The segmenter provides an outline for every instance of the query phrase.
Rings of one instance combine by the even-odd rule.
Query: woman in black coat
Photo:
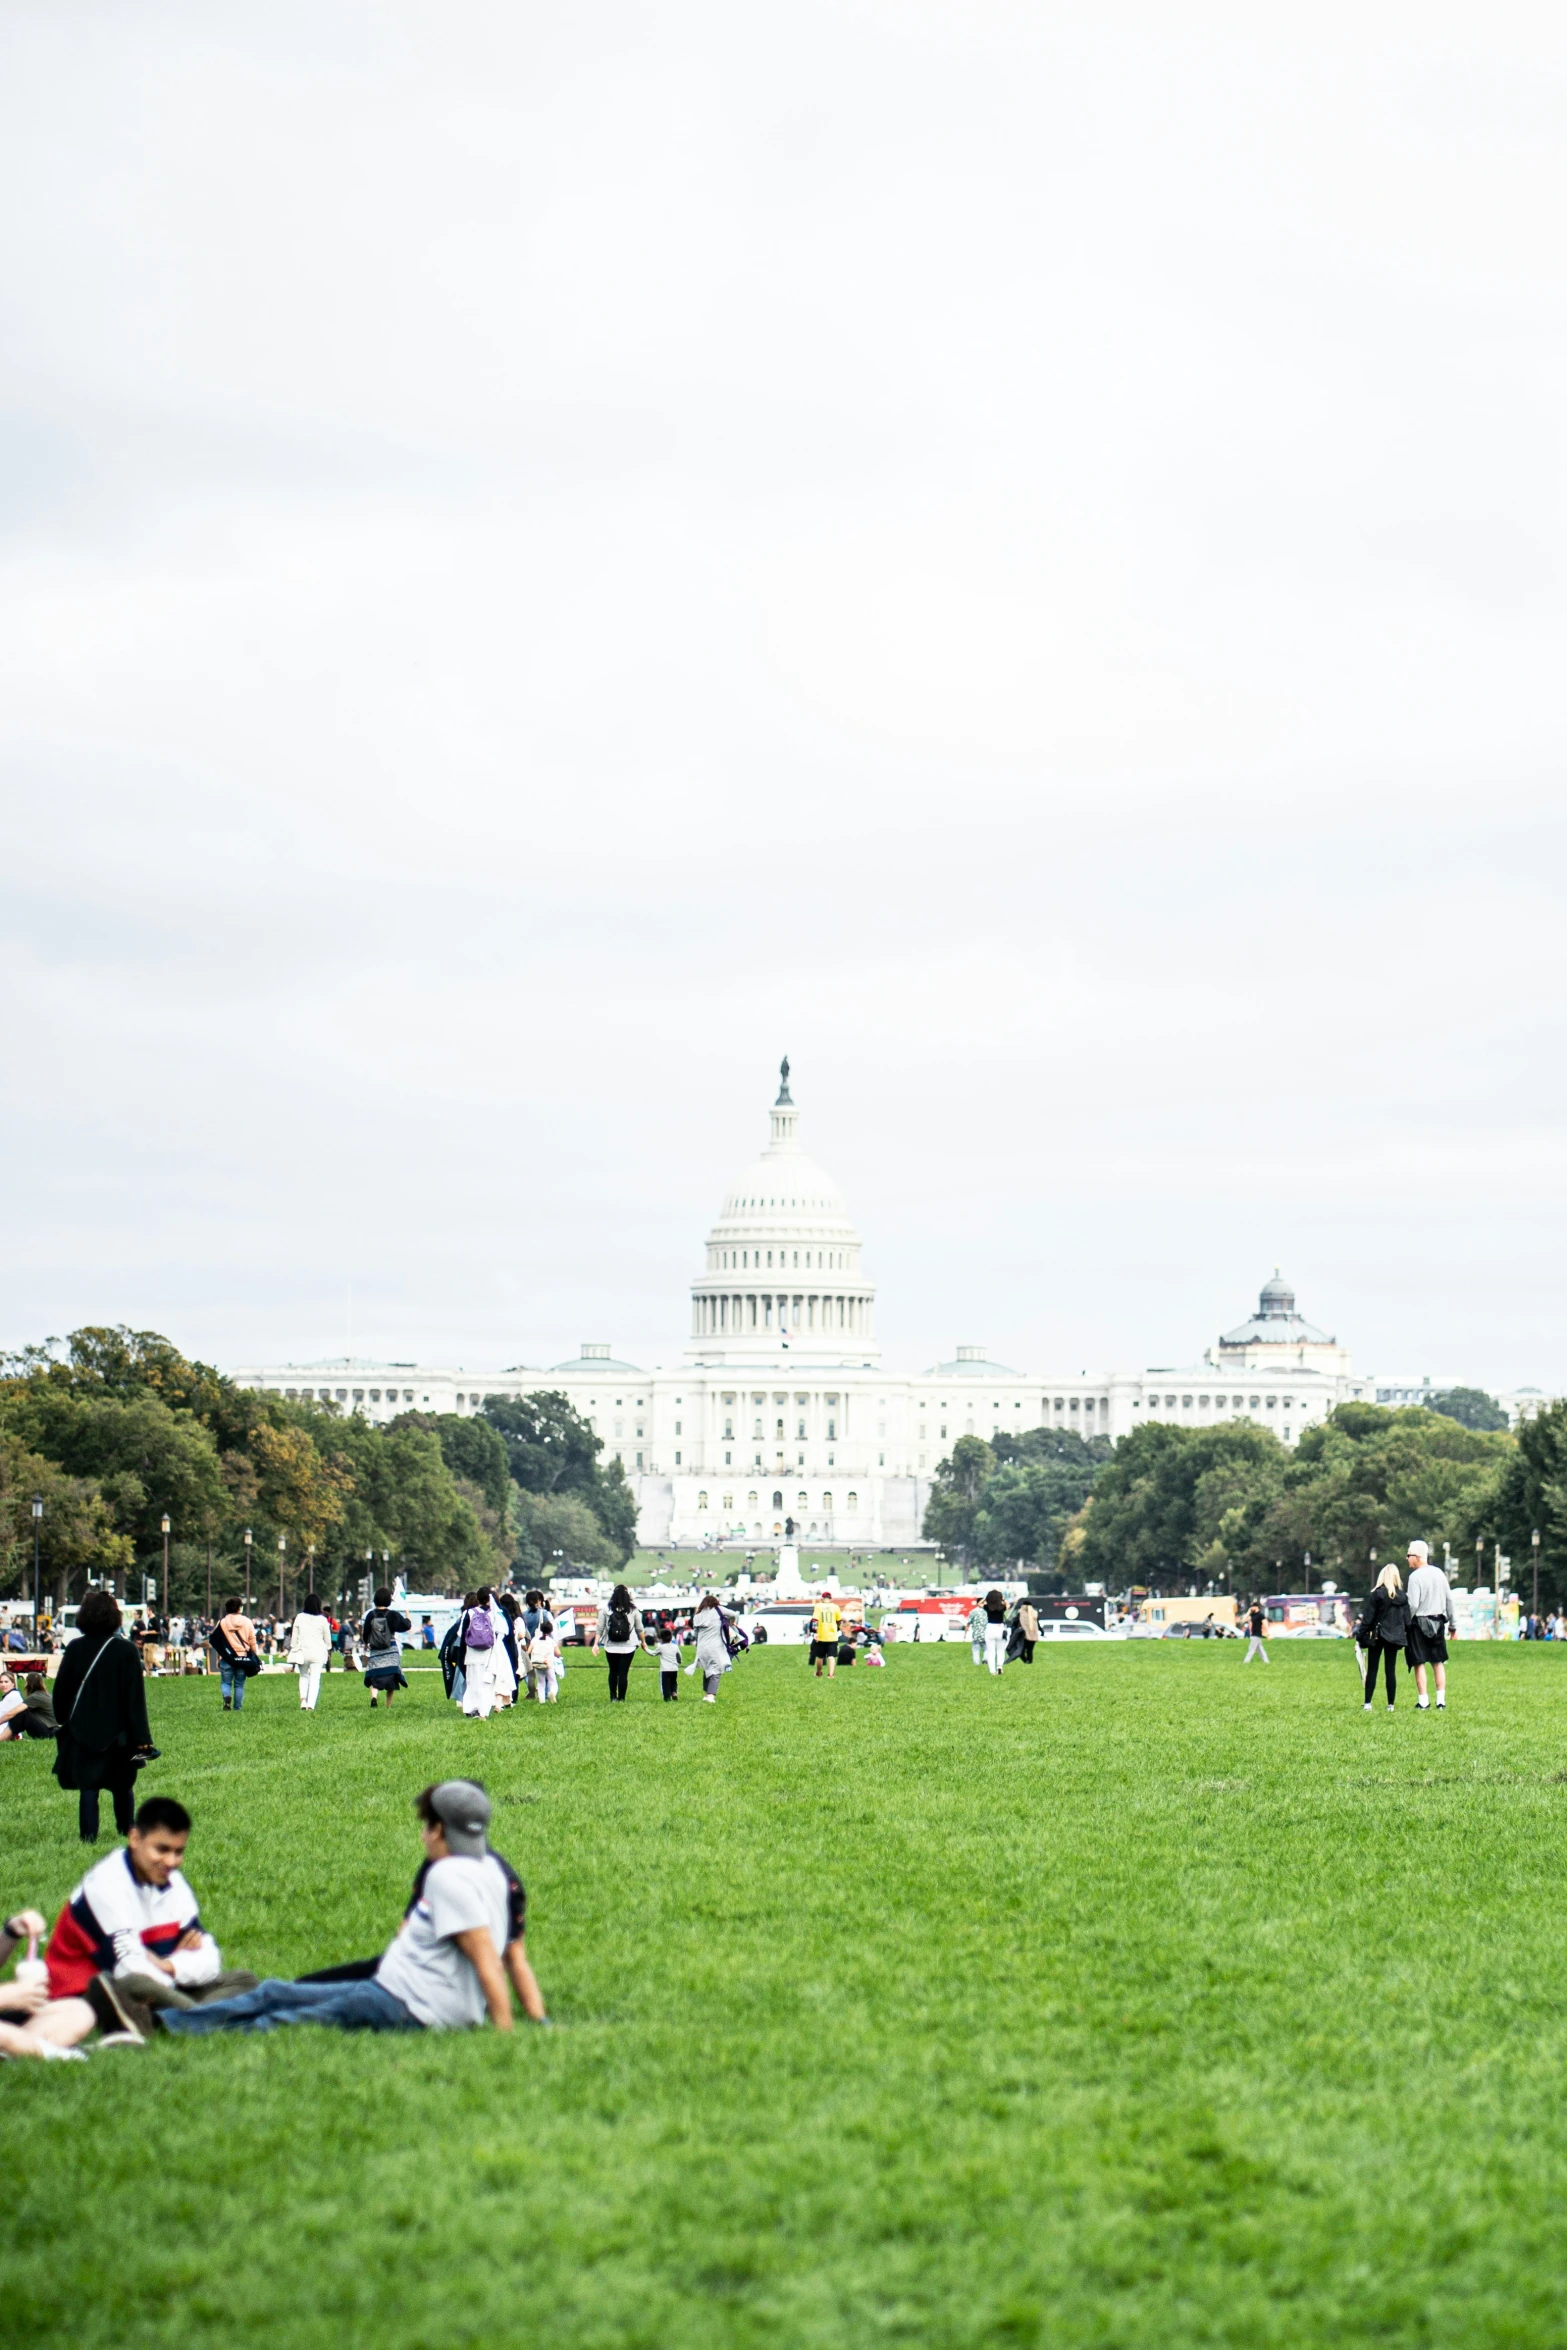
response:
[[[61,1788],[79,1792],[79,1830],[83,1841],[95,1841],[99,1833],[100,1791],[112,1792],[116,1830],[125,1835],[133,1822],[135,1777],[141,1761],[152,1756],[141,1655],[121,1633],[120,1609],[110,1592],[95,1588],[84,1597],[77,1618],[78,1637],[66,1646],[55,1683],[53,1704],[60,1729],[53,1769]]]
[[[1369,1597],[1355,1635],[1367,1654],[1363,1710],[1371,1711],[1379,1663],[1385,1663],[1385,1681],[1388,1711],[1394,1710],[1397,1658],[1409,1639],[1410,1609],[1396,1565],[1385,1565]]]

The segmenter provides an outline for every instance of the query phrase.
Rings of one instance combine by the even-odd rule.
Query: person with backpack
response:
[[[607,1660],[609,1671],[609,1697],[612,1702],[625,1702],[631,1665],[638,1650],[644,1643],[646,1630],[641,1612],[634,1606],[629,1589],[623,1584],[616,1584],[606,1606],[598,1610],[597,1645]]]
[[[1410,1543],[1407,1555],[1409,1569],[1408,1596],[1412,1619],[1407,1646],[1407,1661],[1413,1670],[1417,1689],[1416,1710],[1429,1710],[1430,1702],[1426,1686],[1426,1666],[1433,1668],[1436,1710],[1446,1710],[1447,1638],[1450,1631],[1456,1636],[1456,1617],[1449,1580],[1443,1568],[1431,1561],[1428,1545],[1421,1539]]]
[[[1355,1637],[1367,1656],[1363,1711],[1371,1711],[1379,1663],[1384,1665],[1387,1711],[1395,1710],[1397,1657],[1407,1644],[1411,1621],[1411,1611],[1397,1567],[1391,1563],[1382,1568],[1364,1609]]]
[[[462,1666],[465,1684],[461,1707],[464,1715],[484,1719],[490,1715],[495,1700],[497,1634],[492,1608],[493,1594],[489,1586],[481,1586],[466,1605],[461,1621]]]
[[[445,1696],[450,1701],[460,1702],[464,1693],[463,1648],[464,1612],[475,1604],[475,1597],[471,1593],[464,1596],[457,1612],[442,1637],[438,1652],[438,1661],[442,1673]]]
[[[374,1593],[374,1605],[363,1621],[361,1636],[365,1656],[364,1685],[371,1692],[370,1704],[373,1710],[384,1692],[388,1711],[396,1691],[408,1686],[401,1667],[400,1635],[412,1631],[411,1618],[393,1608],[391,1591],[382,1588]]]
[[[256,1632],[236,1595],[225,1602],[224,1611],[211,1636],[209,1644],[218,1657],[223,1710],[242,1710],[247,1680],[260,1672],[261,1662]]]

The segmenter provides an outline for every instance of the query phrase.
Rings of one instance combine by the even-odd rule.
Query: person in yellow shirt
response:
[[[823,1590],[813,1613],[812,1659],[817,1677],[821,1678],[824,1663],[829,1680],[835,1677],[837,1644],[842,1612],[834,1602],[830,1590]]]

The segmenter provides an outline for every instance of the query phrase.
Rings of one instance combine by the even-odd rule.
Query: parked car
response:
[[[1042,1621],[1039,1626],[1039,1641],[1044,1642],[1060,1643],[1111,1640],[1114,1636],[1099,1625],[1088,1621]]]

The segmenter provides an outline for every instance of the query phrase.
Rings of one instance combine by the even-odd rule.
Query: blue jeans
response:
[[[242,1709],[247,1678],[237,1667],[235,1661],[225,1657],[220,1657],[220,1680],[222,1692],[225,1699],[232,1697],[233,1710]]]
[[[197,2035],[226,2030],[271,2031],[280,2025],[310,2023],[346,2030],[390,2031],[423,2028],[407,2007],[374,1980],[310,1983],[270,1978],[256,1989],[229,1999],[184,2010],[162,2010],[161,2021],[168,2031]]]

